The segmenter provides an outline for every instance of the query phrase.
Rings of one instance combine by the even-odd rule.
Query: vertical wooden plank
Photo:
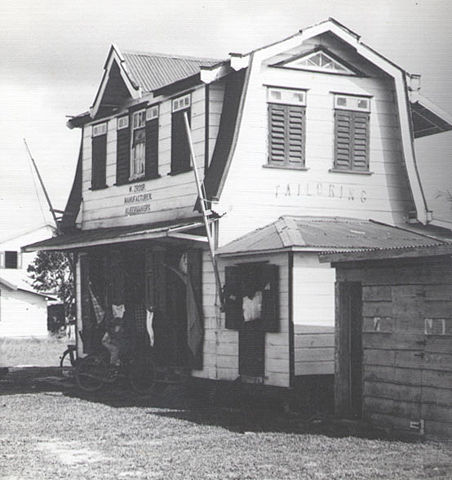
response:
[[[346,319],[350,316],[349,305],[347,301],[347,295],[348,291],[346,282],[336,282],[335,306],[336,310],[336,322],[335,369],[335,410],[337,415],[344,415],[347,413],[349,404],[350,378],[350,365],[349,360],[350,350],[349,337],[350,339],[349,325]]]
[[[293,283],[294,260],[294,256],[293,252],[288,252],[288,299],[289,297],[288,306],[288,331],[289,353],[289,385],[292,389],[294,387],[295,373],[295,358],[294,335],[293,305]]]

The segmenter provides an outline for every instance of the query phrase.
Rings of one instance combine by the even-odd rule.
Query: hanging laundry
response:
[[[242,302],[243,316],[245,322],[257,320],[261,319],[262,307],[262,291],[256,291],[253,296],[244,296]]]

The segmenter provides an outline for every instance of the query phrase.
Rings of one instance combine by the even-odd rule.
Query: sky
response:
[[[80,139],[80,131],[66,128],[67,116],[84,112],[91,106],[102,76],[104,63],[110,46],[113,42],[121,49],[210,57],[223,59],[231,52],[245,52],[288,36],[316,22],[333,17],[360,35],[364,42],[409,72],[422,74],[422,94],[452,115],[452,64],[451,59],[452,37],[452,11],[449,0],[252,0],[209,1],[191,0],[130,0],[126,2],[114,0],[15,0],[0,0],[0,99],[2,107],[0,118],[0,238],[13,232],[27,231],[50,218],[42,193],[38,194],[23,141],[25,137],[37,163],[55,208],[64,209],[74,175]],[[421,171],[437,156],[449,159],[449,173],[452,180],[452,133],[444,133],[419,142],[418,155]],[[442,209],[452,209],[444,200]]]

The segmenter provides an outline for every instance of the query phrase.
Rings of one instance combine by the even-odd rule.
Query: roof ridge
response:
[[[156,57],[169,58],[179,60],[200,61],[218,62],[223,60],[209,57],[201,57],[185,55],[164,53],[158,52],[149,52],[137,50],[127,50],[122,52],[123,55],[139,55]]]

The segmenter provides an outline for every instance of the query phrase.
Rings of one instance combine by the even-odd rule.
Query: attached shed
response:
[[[337,415],[362,418],[378,426],[395,431],[415,434],[429,438],[452,438],[452,245],[438,244],[417,248],[413,247],[383,248],[325,255],[322,259],[336,267],[336,308],[335,407]]]

